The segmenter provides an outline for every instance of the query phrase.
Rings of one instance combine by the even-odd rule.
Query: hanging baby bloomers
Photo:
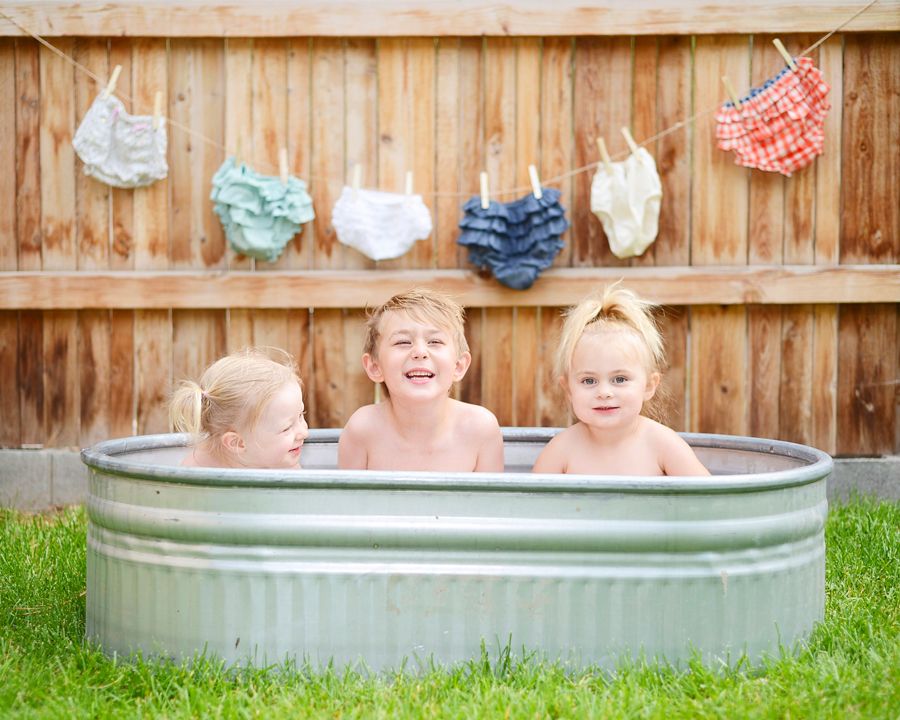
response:
[[[95,100],[85,115],[73,139],[73,147],[84,164],[84,173],[114,187],[127,188],[146,186],[166,177],[168,170],[166,158],[167,140],[164,116],[158,119],[158,127],[153,128],[154,118],[150,116],[138,116],[127,113],[122,102],[112,95],[101,94]]]
[[[564,245],[560,236],[569,226],[559,201],[561,191],[551,188],[541,188],[541,199],[531,194],[509,203],[490,202],[488,208],[483,208],[481,198],[475,195],[462,206],[465,214],[458,226],[463,230],[457,243],[468,248],[470,262],[483,269],[489,269],[499,282],[511,288],[522,290],[530,288],[540,273],[551,266],[554,259]]]
[[[301,224],[311,221],[315,215],[304,181],[289,175],[285,184],[280,178],[260,175],[244,164],[236,165],[234,158],[228,157],[212,179],[213,188],[210,197],[215,202],[214,209],[222,223],[229,243],[235,252],[258,259],[272,262],[278,258],[286,245],[299,232]]]
[[[824,149],[824,118],[830,108],[828,96],[830,88],[809,57],[794,58],[796,71],[788,67],[740,100],[740,108],[730,101],[724,103],[716,114],[718,147],[723,150],[734,150],[736,163],[747,167],[779,172],[786,176],[809,165]]]
[[[659,215],[662,195],[662,188],[655,162],[647,150],[639,146],[625,161],[601,163],[593,178],[591,189],[591,209],[601,222],[612,252],[618,258],[627,258],[641,255],[657,236]]]
[[[385,260],[399,257],[407,252],[416,241],[427,238],[432,233],[432,218],[420,195],[392,193],[373,190],[357,189],[345,186],[333,209],[332,222],[340,242],[357,250],[373,260]]]

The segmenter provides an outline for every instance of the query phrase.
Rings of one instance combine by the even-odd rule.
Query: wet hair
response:
[[[609,331],[631,332],[640,344],[647,373],[664,371],[666,363],[662,337],[654,316],[658,305],[638,297],[634,292],[622,287],[620,280],[598,292],[590,295],[566,312],[561,334],[561,339],[556,358],[556,370],[559,377],[568,376],[577,344],[583,335]]]
[[[301,383],[296,363],[290,354],[280,349],[271,347],[250,347],[219,359],[206,369],[199,381],[185,380],[176,389],[170,402],[169,413],[171,426],[177,431],[193,433],[197,442],[219,437],[243,425],[255,426],[264,409],[278,390],[291,380]]]
[[[414,321],[422,323],[430,323],[436,327],[449,332],[459,355],[469,351],[464,329],[465,312],[462,306],[449,296],[426,288],[414,288],[402,293],[395,295],[382,305],[367,310],[366,334],[363,352],[377,358],[377,348],[381,335],[382,320],[385,314],[391,312],[406,312]]]

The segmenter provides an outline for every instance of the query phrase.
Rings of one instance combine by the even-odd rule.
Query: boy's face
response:
[[[364,354],[363,363],[367,374],[372,381],[385,383],[391,398],[430,399],[448,394],[453,383],[461,380],[470,365],[471,357],[468,352],[459,353],[450,331],[415,319],[405,312],[388,312],[382,317],[379,338],[374,355]]]

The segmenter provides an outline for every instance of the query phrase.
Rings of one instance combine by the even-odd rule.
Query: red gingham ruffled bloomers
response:
[[[827,97],[830,89],[819,69],[814,67],[810,57],[795,58],[796,71],[788,67],[740,100],[742,107],[738,108],[729,100],[716,112],[718,147],[723,150],[735,150],[736,164],[768,171],[776,171],[788,176],[810,164],[815,157],[823,153],[824,135],[823,127],[825,115],[831,107]]]

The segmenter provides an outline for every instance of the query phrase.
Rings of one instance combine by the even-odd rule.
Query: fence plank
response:
[[[254,40],[230,37],[225,40],[225,157],[235,156],[237,162],[250,162],[253,156],[253,98],[252,89]],[[228,243],[226,237],[226,265],[231,270],[246,270],[253,267],[253,260],[246,256],[236,253]]]
[[[232,353],[242,349],[253,345],[253,328],[251,316],[251,311],[245,308],[232,308],[227,311],[226,317],[227,319],[227,340],[226,345],[228,353]]]
[[[131,310],[112,310],[110,321],[111,328],[110,347],[110,379],[109,412],[108,417],[110,437],[118,437],[136,434],[134,367],[135,363],[134,342],[135,313]]]
[[[516,62],[515,41],[510,38],[487,38],[485,46],[485,124],[486,168],[489,178],[491,199],[506,202],[513,200],[517,193],[511,190],[516,184]]]
[[[880,33],[863,37],[849,36],[845,39],[844,62],[844,82],[848,89],[844,97],[842,182],[841,187],[841,207],[854,209],[842,216],[840,262],[896,263],[900,257],[900,181],[900,153],[895,151],[900,144],[900,95],[895,91],[900,85],[900,44],[890,35]]]
[[[570,425],[570,414],[567,397],[560,386],[555,367],[555,352],[559,343],[562,318],[560,307],[543,307],[538,310],[540,327],[537,354],[539,358],[538,383],[536,402],[536,417],[538,426],[549,427],[564,427]]]
[[[208,366],[226,354],[226,315],[224,311],[179,310],[172,313],[172,354],[173,388],[182,380],[188,379],[198,381]]]
[[[842,155],[841,150],[843,94],[843,50],[841,37],[835,36],[825,42],[819,49],[820,68],[830,86],[829,99],[832,107],[826,116],[824,126],[824,154],[816,159],[816,181],[815,262],[821,264],[836,264],[840,258],[839,245],[841,226],[841,208],[840,204]],[[836,347],[830,350],[836,353]]]
[[[172,326],[169,312],[165,310],[136,310],[135,315],[135,330],[134,334],[135,356],[136,429],[139,434],[149,434],[168,431],[168,405],[172,376]]]
[[[321,428],[335,428],[342,427],[346,419],[344,411],[344,394],[346,387],[346,366],[343,348],[344,334],[342,310],[321,310],[317,309],[313,317],[313,365],[310,383],[313,388],[314,404],[309,408],[310,427]]]
[[[76,162],[74,175],[77,263],[78,269],[104,269],[109,267],[109,240],[110,186],[83,173],[83,164],[80,159]],[[74,44],[74,59],[99,77],[104,78],[109,76],[107,40],[101,40],[80,38]],[[80,122],[103,88],[87,75],[79,71],[74,75],[74,108],[76,127]]]
[[[281,37],[305,34],[325,36],[451,36],[616,35],[673,33],[681,35],[727,33],[740,29],[745,32],[828,32],[853,17],[849,30],[857,32],[900,29],[898,0],[882,0],[860,13],[860,3],[828,0],[800,5],[782,0],[767,0],[751,4],[739,4],[732,1],[686,0],[675,4],[670,0],[646,0],[630,3],[608,0],[587,4],[580,0],[563,0],[551,4],[528,2],[486,4],[480,0],[462,0],[412,5],[408,0],[334,2],[325,0],[296,3],[193,2],[180,4],[152,3],[153,11],[132,1],[90,3],[91,12],[70,13],[71,3],[7,0],[7,12],[20,23],[43,35],[113,35],[125,32],[135,36],[195,36],[199,27],[206,35],[220,37],[243,35]],[[6,23],[0,26],[0,34],[20,34],[18,29]]]
[[[446,197],[439,195],[434,202],[434,216],[435,266],[439,268],[456,268],[459,263],[459,247],[456,242],[459,232],[460,208],[463,198],[451,195],[460,192],[462,109],[465,104],[462,100],[461,92],[470,97],[477,97],[461,75],[460,59],[461,55],[461,44],[459,38],[446,38],[438,41],[435,73],[436,91],[435,109],[436,117],[435,178],[435,189],[437,193],[447,193]]]
[[[43,342],[44,312],[27,310],[19,313],[18,350],[18,384],[20,401],[21,441],[22,445],[43,445],[46,439],[44,431],[44,400],[43,367],[44,363]]]
[[[79,445],[88,446],[111,437],[109,416],[110,396],[120,391],[112,385],[110,362],[110,345],[112,340],[109,310],[84,310],[79,313],[78,322],[78,383],[80,387],[80,422]]]
[[[74,269],[76,265],[75,238],[75,158],[72,142],[74,131],[74,70],[68,62],[41,46],[40,53],[40,147],[41,189],[42,263],[44,269]],[[58,48],[71,58],[75,41],[68,39],[59,39]]]
[[[716,149],[715,122],[710,113],[698,119],[695,127],[694,160],[692,175],[692,226],[691,259],[694,265],[747,263],[748,194],[749,170],[734,164],[732,154]],[[725,96],[720,76],[727,75],[739,94],[748,90],[750,75],[750,54],[747,36],[697,37],[694,62],[695,84],[695,112],[717,107]]]
[[[223,230],[209,197],[212,177],[223,161],[221,146],[224,141],[224,75],[225,71],[224,52],[221,41],[206,39],[194,39],[190,41],[172,40],[170,46],[170,60],[168,102],[164,104],[163,111],[182,127],[168,126],[170,152],[169,180],[171,187],[171,267],[180,269],[225,268],[225,247]]]
[[[787,440],[807,444],[812,441],[812,399],[815,389],[813,382],[813,357],[809,348],[813,347],[814,327],[814,315],[812,306],[798,305],[783,308],[782,360],[780,386],[780,425],[778,437]]]
[[[343,338],[345,387],[343,397],[343,402],[341,426],[346,423],[352,413],[361,406],[371,404],[375,397],[375,390],[373,384],[364,371],[361,358],[363,353],[365,334],[365,313],[358,310],[345,310],[343,314],[343,324],[344,334]]]
[[[872,305],[868,306],[848,304],[840,308],[837,400],[840,423],[835,452],[840,455],[878,455],[892,452],[894,448],[896,423],[895,406],[897,355],[897,305]]]
[[[665,410],[664,420],[667,425],[678,431],[687,430],[688,418],[686,410],[688,366],[687,362],[688,352],[688,313],[684,307],[666,306],[659,322],[663,337],[668,366],[663,373],[661,384],[662,399]]]
[[[4,418],[0,426],[0,447],[17,447],[21,442],[21,419],[19,371],[18,311],[1,311],[0,316],[0,417]]]
[[[112,220],[111,235],[111,245],[109,255],[109,268],[116,270],[129,270],[134,268],[134,228],[133,189],[110,188],[110,199]],[[133,111],[130,100],[133,93],[132,84],[132,41],[116,38],[110,40],[108,67],[123,66],[117,85],[126,108],[129,112]]]
[[[691,216],[691,157],[690,150],[694,133],[692,123],[686,123],[683,127],[659,139],[657,146],[657,160],[663,191],[663,198],[660,211],[658,236],[653,248],[656,265],[688,265],[690,260]],[[674,127],[692,114],[691,96],[692,78],[692,60],[691,37],[664,37],[659,40],[657,121],[656,132],[661,132]]]
[[[376,41],[369,39],[353,39],[346,41],[344,49],[345,75],[346,151],[344,174],[344,184],[349,184],[354,164],[361,163],[363,170],[363,187],[373,187],[377,185],[377,171],[378,127],[376,73]],[[344,247],[342,267],[349,269],[363,268],[372,269],[376,264],[360,252]],[[422,188],[417,187],[415,192],[424,192]]]
[[[42,268],[41,185],[41,152],[40,109],[41,105],[39,51],[37,43],[29,39],[17,39],[15,57],[16,79],[16,115],[15,119],[16,177],[15,197],[16,201],[16,231],[18,246],[18,267],[19,271],[38,270]]]
[[[513,340],[513,310],[508,308],[489,308],[484,310],[484,318],[481,355],[481,367],[483,395],[482,404],[493,412],[503,426],[514,425],[513,378],[510,368],[514,367]]]
[[[343,134],[335,132],[335,128],[343,127],[344,111],[343,49],[340,41],[318,38],[314,38],[312,53],[312,94],[315,111],[312,116],[312,151],[311,190],[316,216],[311,229],[314,239],[313,264],[316,269],[338,268],[342,266],[343,253],[331,222],[331,211],[341,192],[345,163],[343,151]]]
[[[578,38],[575,45],[575,96],[574,101],[575,163],[578,168],[600,160],[595,140],[602,135],[614,160],[622,160],[626,155],[626,144],[619,128],[632,124],[630,111],[632,86],[631,39],[626,38]],[[627,263],[612,255],[600,222],[590,210],[590,189],[594,172],[584,172],[575,177],[573,205],[571,214],[575,241],[572,260],[574,266],[619,266]]]
[[[0,146],[0,166],[14,170],[0,174],[0,271],[16,270],[18,266],[18,254],[16,224],[16,142],[2,142]],[[15,39],[1,39],[0,44],[0,96],[8,99],[16,97]],[[0,127],[7,128],[6,133],[14,135],[16,126],[16,103],[7,101],[0,106]]]
[[[633,44],[632,101],[633,111],[630,124],[630,130],[638,145],[642,144],[650,137],[655,134],[658,111],[657,105],[658,101],[657,83],[658,79],[658,37],[636,37]],[[640,255],[629,260],[629,265],[650,266],[655,265],[655,242]],[[644,147],[658,163],[657,143],[650,143]]]
[[[691,309],[690,320],[691,354],[690,387],[691,431],[747,435],[748,402],[746,376],[746,309],[741,306],[732,307],[700,306]]]
[[[483,404],[483,374],[482,369],[484,326],[484,309],[470,306],[466,306],[466,336],[472,358],[469,370],[459,385],[458,394],[462,401],[474,404]]]
[[[541,153],[540,170],[542,178],[549,179],[568,173],[574,166],[573,104],[574,56],[574,41],[570,38],[544,38],[540,69],[541,102],[540,115],[541,124],[540,131]],[[560,201],[566,212],[567,219],[571,220],[574,180],[572,176],[548,184],[558,187],[561,191]],[[570,228],[562,236],[564,246],[554,263],[558,267],[570,267],[572,260],[573,233]]]
[[[747,308],[749,355],[748,373],[749,397],[752,398],[749,409],[749,431],[752,436],[777,438],[781,436],[781,399],[780,388],[783,375],[782,368],[782,308],[753,305]]]
[[[460,75],[462,79],[459,99],[460,125],[460,146],[461,158],[459,174],[460,191],[466,194],[458,200],[460,205],[479,192],[479,185],[480,172],[487,168],[487,151],[485,137],[485,101],[484,82],[485,40],[465,38],[461,40],[460,55]],[[459,267],[470,268],[466,251],[459,248]]]
[[[837,373],[838,351],[838,307],[834,305],[816,305],[814,309],[814,345],[811,353],[813,365],[812,377],[811,442],[814,446],[831,454],[836,453],[837,415]]]
[[[780,173],[755,171],[749,173],[749,218],[748,261],[752,264],[763,264],[775,265],[783,263],[785,238],[785,178]],[[751,60],[751,87],[759,87],[772,76],[777,64],[772,57],[782,60],[772,44],[773,35],[759,35],[754,37]],[[770,424],[766,421],[762,427]]]
[[[311,123],[311,114],[313,110],[311,78],[312,58],[311,53],[312,47],[311,38],[289,38],[287,49],[287,80],[288,84],[287,123],[287,135],[290,173],[298,177],[305,182],[309,191],[311,183],[310,179],[312,148]],[[310,226],[307,222],[285,249],[281,261],[284,267],[300,269],[308,269],[312,267],[312,249],[313,237],[310,231]],[[318,212],[319,208],[314,207],[314,212]]]
[[[80,397],[78,366],[78,320],[76,311],[47,311],[44,318],[43,337],[43,367],[44,429],[43,440],[46,445],[52,447],[77,446],[79,441]]]
[[[311,422],[311,410],[315,403],[314,388],[312,383],[313,373],[312,369],[313,353],[311,330],[311,313],[307,310],[289,310],[287,314],[287,321],[288,335],[285,349],[292,355],[296,362],[303,386],[304,403],[306,407],[308,422]]]
[[[252,144],[253,148],[252,161],[255,170],[261,174],[278,177],[280,172],[279,165],[279,149],[288,147],[287,126],[287,45],[284,39],[255,39],[252,72]],[[280,258],[272,263],[257,259],[256,270],[282,269],[287,263]],[[293,238],[290,242],[297,242],[298,238]]]
[[[519,426],[533,426],[537,424],[536,414],[538,382],[540,377],[539,339],[539,308],[516,308],[513,312],[513,339],[515,351],[512,368],[513,424]]]

